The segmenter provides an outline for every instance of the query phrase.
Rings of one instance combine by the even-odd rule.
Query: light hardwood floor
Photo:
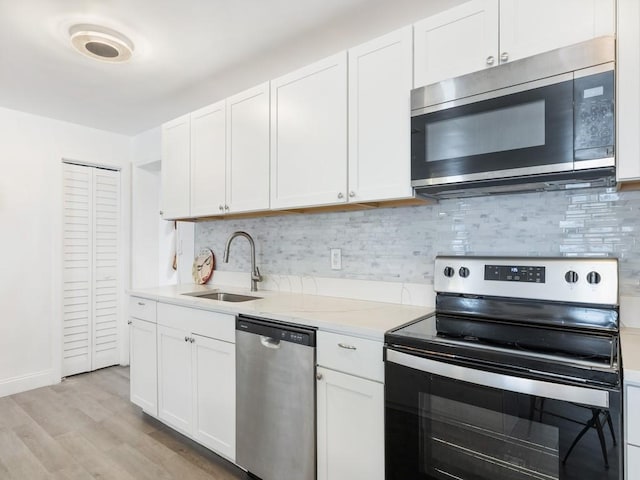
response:
[[[159,422],[141,413],[140,409],[129,402],[129,369],[124,367],[113,367],[90,373],[70,377],[60,384],[6,397],[0,398],[0,480],[89,480],[93,479],[136,480],[160,480],[169,479],[192,480],[228,480],[245,479],[246,475],[235,466],[166,427]]]

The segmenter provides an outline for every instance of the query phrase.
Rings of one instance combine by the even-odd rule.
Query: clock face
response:
[[[206,248],[201,250],[194,260],[192,270],[193,281],[197,284],[205,284],[211,277],[215,266],[215,262],[213,253],[210,249]]]

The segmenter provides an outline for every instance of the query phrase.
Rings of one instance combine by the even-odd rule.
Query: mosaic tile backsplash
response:
[[[546,192],[447,200],[431,205],[319,214],[288,214],[283,216],[203,222],[196,225],[196,252],[203,247],[210,247],[216,255],[216,269],[230,271],[249,271],[249,248],[246,239],[238,238],[233,241],[228,265],[222,262],[225,243],[230,234],[238,229],[252,234],[256,244],[257,263],[262,273],[270,273],[398,282],[433,283],[434,256],[441,254],[553,256],[614,256],[619,258],[621,279],[620,291],[622,295],[640,296],[640,192],[617,192],[613,189],[591,189],[568,192]],[[332,270],[330,263],[330,248],[342,248],[342,270]]]

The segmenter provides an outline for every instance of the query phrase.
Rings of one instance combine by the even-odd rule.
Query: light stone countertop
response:
[[[628,381],[640,384],[640,328],[621,328],[621,344],[624,381]]]
[[[385,332],[393,328],[433,313],[434,308],[411,306],[306,294],[297,294],[263,290],[255,292],[235,287],[226,287],[218,285],[214,287],[190,284],[144,289],[135,289],[128,291],[129,295],[172,304],[231,314],[247,314],[274,320],[316,327],[322,330],[376,340],[383,341]],[[261,299],[245,302],[225,302],[184,295],[183,293],[215,290],[259,297]]]

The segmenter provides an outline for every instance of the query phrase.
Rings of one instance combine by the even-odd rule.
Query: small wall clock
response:
[[[215,265],[215,260],[213,252],[207,248],[203,248],[194,259],[192,270],[192,275],[193,279],[196,284],[205,284],[211,278]]]

